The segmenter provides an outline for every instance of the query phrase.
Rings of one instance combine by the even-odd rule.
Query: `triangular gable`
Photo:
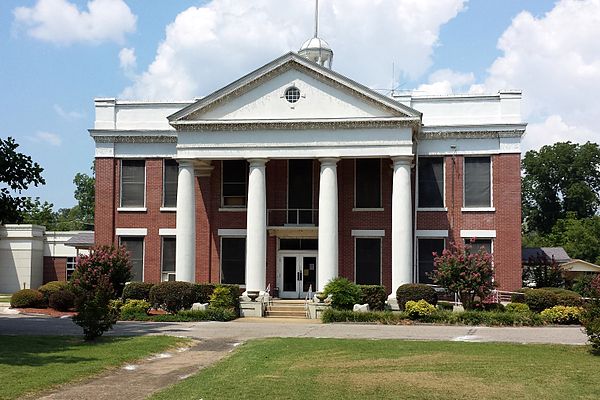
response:
[[[293,71],[298,71],[310,79],[318,81],[336,90],[341,91],[368,106],[377,108],[381,116],[420,121],[421,113],[394,100],[378,93],[352,80],[329,69],[325,68],[294,53],[290,52],[243,77],[206,97],[199,100],[168,117],[171,124],[176,125],[180,122],[191,121],[202,119],[202,115],[209,115],[214,110],[233,100],[238,99],[253,90],[283,74]]]
[[[600,266],[583,260],[576,259],[562,265],[561,268],[573,272],[593,272],[600,273]]]

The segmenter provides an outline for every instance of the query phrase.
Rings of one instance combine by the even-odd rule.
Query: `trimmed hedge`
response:
[[[210,309],[205,311],[189,310],[184,310],[174,314],[155,315],[133,314],[121,315],[121,320],[149,321],[156,322],[185,322],[208,321],[220,321],[224,322],[233,320],[238,317],[237,313],[231,310],[223,309]]]
[[[557,295],[558,299],[557,305],[576,307],[580,307],[584,305],[584,301],[582,297],[579,293],[569,290],[561,288],[541,288],[541,290],[546,290],[554,293]]]
[[[328,307],[322,314],[322,323],[331,323],[340,322],[344,323],[348,322],[355,323],[377,323],[389,325],[408,324],[410,321],[407,314],[403,312],[399,313],[389,311],[359,312],[354,312],[350,310],[336,310]]]
[[[56,310],[61,311],[67,311],[73,308],[75,303],[75,297],[74,293],[69,290],[60,290],[50,294],[48,303],[50,307]]]
[[[387,298],[387,294],[384,286],[380,285],[358,285],[361,292],[361,295],[359,303],[362,304],[368,304],[370,310],[375,311],[382,311],[385,309],[385,305]]]
[[[407,301],[413,301],[417,302],[420,300],[424,300],[433,306],[437,306],[438,297],[436,292],[434,288],[428,285],[422,284],[406,284],[399,286],[396,292],[396,296],[400,309],[403,310]]]
[[[149,295],[149,300],[153,307],[163,309],[170,313],[174,314],[183,309],[189,309],[192,305],[194,301],[194,293],[192,289],[193,285],[189,282],[173,281],[167,281],[155,284],[151,289]]]
[[[201,303],[209,303],[211,296],[215,289],[217,285],[210,283],[202,283],[200,284],[194,284],[192,289],[194,293],[194,302]]]
[[[530,309],[528,305],[523,303],[519,303],[511,302],[513,303],[508,303],[505,307],[505,311],[508,312],[525,313],[529,313]]]
[[[69,282],[63,281],[51,281],[39,287],[38,289],[44,296],[46,302],[49,302],[50,297],[52,294],[62,290],[70,290]]]
[[[530,289],[525,292],[525,298],[524,302],[528,305],[531,310],[536,312],[540,312],[546,309],[551,308],[557,305],[559,300],[558,295],[552,291],[544,289]]]
[[[150,297],[150,292],[152,288],[155,284],[147,282],[130,282],[125,285],[122,296],[123,301],[126,301],[130,299],[137,300],[142,300],[149,301]]]
[[[435,306],[431,305],[427,301],[423,300],[419,300],[418,302],[412,301],[407,301],[405,305],[405,310],[408,315],[410,319],[417,319],[426,318],[432,315],[436,310]]]
[[[40,291],[32,289],[22,289],[12,295],[11,300],[11,307],[16,308],[46,308],[47,304],[43,294]]]
[[[359,302],[361,298],[361,292],[358,286],[354,283],[343,277],[336,277],[328,282],[324,288],[323,293],[325,296],[332,295],[331,302],[331,306],[336,309],[347,310],[351,310],[355,304]]]
[[[561,324],[579,324],[583,313],[583,308],[579,307],[558,305],[548,309],[543,310],[540,314],[540,316],[550,323]]]

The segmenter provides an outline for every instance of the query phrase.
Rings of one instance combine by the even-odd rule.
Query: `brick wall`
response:
[[[43,261],[43,284],[53,281],[66,281],[66,267],[67,257],[56,257],[44,256]]]

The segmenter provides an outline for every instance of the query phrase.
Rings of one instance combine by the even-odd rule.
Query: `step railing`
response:
[[[312,284],[310,284],[309,287],[309,289],[305,296],[304,308],[305,310],[306,318],[309,318],[310,320],[310,314],[308,306],[309,300],[312,300]]]

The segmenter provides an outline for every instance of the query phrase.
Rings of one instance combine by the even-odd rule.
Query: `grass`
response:
[[[0,302],[3,302],[10,303],[12,296],[11,294],[0,294]]]
[[[94,343],[85,343],[80,337],[50,336],[0,336],[0,395],[0,399],[4,400],[18,398],[26,393],[39,391],[74,380],[95,374],[107,368],[121,365],[126,362],[142,358],[146,356],[183,343],[186,339],[164,336],[124,337],[102,337]]]
[[[496,343],[432,342],[388,340],[295,339],[270,339],[254,341],[242,346],[230,357],[188,379],[154,395],[153,399],[255,399],[259,398],[282,399],[461,399],[596,399],[600,398],[600,357],[590,354],[589,347],[579,346],[504,344]]]

